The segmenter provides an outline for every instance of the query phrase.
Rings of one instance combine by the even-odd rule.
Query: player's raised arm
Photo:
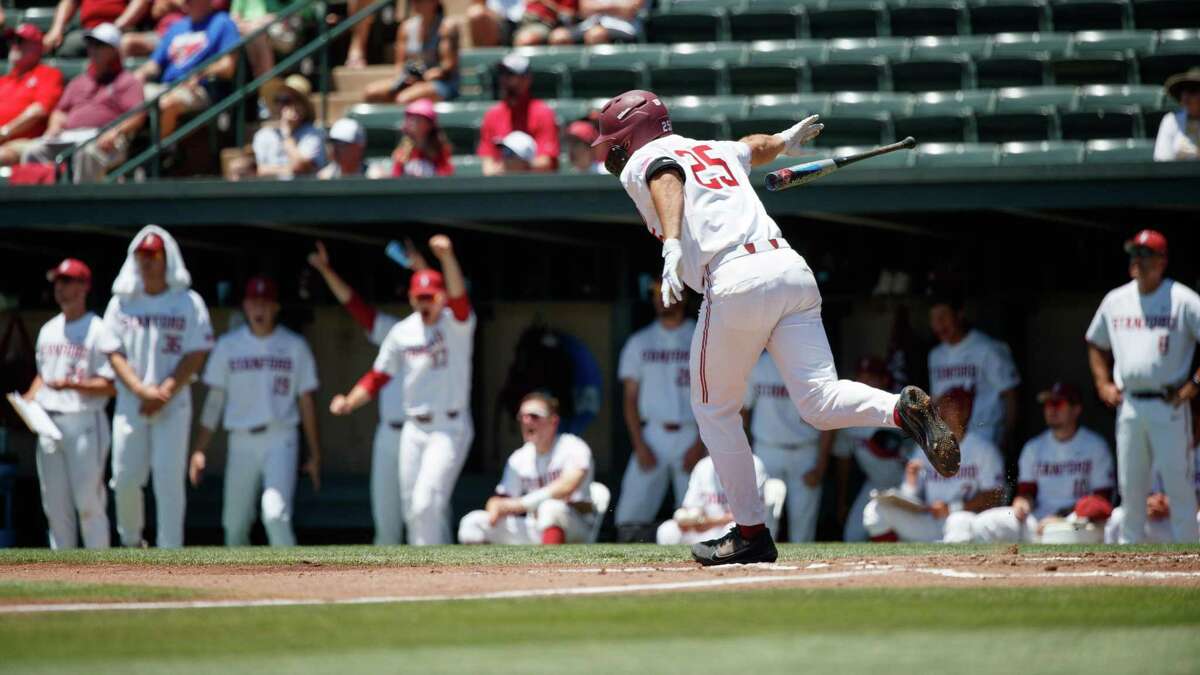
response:
[[[793,156],[801,154],[802,150],[801,146],[815,138],[821,131],[824,125],[818,121],[819,115],[813,115],[783,131],[772,135],[764,134],[755,134],[743,138],[739,141],[751,147],[751,163],[753,167],[772,162],[780,155]]]
[[[442,266],[444,280],[446,287],[447,299],[453,300],[465,297],[466,293],[465,279],[458,261],[454,253],[451,241],[446,235],[435,235],[428,242],[433,255],[437,257]]]

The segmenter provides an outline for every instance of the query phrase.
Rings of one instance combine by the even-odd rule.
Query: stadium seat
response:
[[[1046,83],[1048,74],[1048,57],[1031,53],[1030,55],[993,57],[977,60],[975,64],[976,86],[981,88],[1030,87],[1039,86]]]
[[[1150,29],[1193,28],[1200,27],[1200,3],[1193,0],[1133,0],[1134,25],[1140,29]]]
[[[453,146],[455,155],[475,154],[479,140],[479,130],[486,107],[481,107],[475,104],[467,105],[456,105],[438,104],[438,124]]]
[[[981,142],[1034,141],[1056,139],[1058,132],[1056,125],[1057,111],[1054,105],[1037,98],[1033,98],[1027,101],[1008,101],[998,98],[994,112],[975,114],[976,135]]]
[[[743,119],[749,107],[747,99],[743,97],[708,97],[686,96],[666,101],[676,133],[690,138],[730,138],[729,119]]]
[[[573,47],[551,47],[521,52],[528,57],[533,81],[531,91],[534,97],[547,99],[571,96],[569,81],[569,70],[582,66],[583,50]]]
[[[1142,135],[1142,119],[1140,109],[1132,106],[1123,108],[1103,108],[1092,110],[1079,110],[1060,113],[1060,125],[1063,138],[1067,140],[1081,140],[1127,138],[1134,138]]]
[[[1075,141],[1042,141],[1040,142],[1013,142],[1001,144],[999,162],[1000,166],[1030,166],[1073,164],[1081,163],[1083,156],[1083,143]]]
[[[826,4],[822,9],[808,10],[808,25],[810,37],[817,39],[828,39],[842,37],[871,37],[885,34],[885,10],[883,0],[838,0]]]
[[[645,29],[648,41],[652,43],[666,43],[720,41],[729,40],[728,7],[731,3],[726,0],[677,0],[668,4],[649,16],[645,23]]]
[[[909,96],[884,93],[842,93],[834,96],[831,102],[829,114],[821,120],[826,123],[824,131],[815,139],[814,144],[827,147],[846,145],[878,145],[892,141],[891,115],[906,115],[912,106]]]
[[[972,74],[970,58],[962,55],[935,57],[919,59],[911,59],[891,64],[890,73],[892,88],[896,91],[914,92],[956,90],[970,87],[974,84]]]
[[[544,101],[555,113],[560,125],[566,125],[573,121],[584,118],[590,110],[598,110],[603,104],[603,100],[593,99],[552,99]]]
[[[403,109],[394,105],[359,104],[354,106],[347,111],[347,116],[358,121],[363,125],[367,138],[367,150],[369,155],[388,155],[394,150],[398,139],[398,128],[403,120]]]
[[[876,91],[890,89],[887,66],[889,60],[902,60],[908,52],[908,40],[888,38],[867,38],[863,39],[836,39],[830,41],[825,62],[810,65],[811,88],[815,91]]]
[[[1099,30],[1125,30],[1133,27],[1132,14],[1128,0],[1052,0],[1050,7],[1053,29],[1057,32]]]
[[[1062,56],[1067,54],[1070,46],[1071,36],[1067,34],[1049,33],[1004,33],[993,36],[992,40],[990,56],[997,57],[1043,55],[1050,57]]]
[[[1140,80],[1142,84],[1162,84],[1172,75],[1200,65],[1200,30],[1190,29],[1177,29],[1160,32],[1157,46],[1154,53],[1139,57]]]
[[[1137,106],[1144,109],[1157,109],[1162,107],[1164,102],[1164,93],[1161,87],[1149,86],[1117,86],[1097,85],[1081,87],[1077,108],[1083,110],[1095,110],[1117,108],[1127,106]]]
[[[8,18],[7,23],[10,27],[14,27],[20,23],[31,23],[38,27],[43,33],[47,32],[52,24],[56,8],[53,4],[45,7],[28,7],[17,17],[12,17]],[[73,27],[78,18],[72,20]]]
[[[973,59],[987,56],[990,46],[991,40],[990,36],[978,36],[965,35],[947,37],[929,36],[912,39],[908,60],[916,60],[937,59],[948,57],[966,56]]]
[[[460,90],[462,99],[492,99],[496,97],[496,93],[493,89],[493,69],[503,56],[512,50],[506,48],[475,48],[460,51],[459,68],[461,81]]]
[[[1134,54],[1147,54],[1153,51],[1157,37],[1153,31],[1082,31],[1074,34],[1071,43],[1071,53],[1075,55],[1086,55],[1094,53],[1104,53],[1119,52],[1127,55]]]
[[[481,158],[473,154],[463,154],[454,156],[450,159],[454,169],[454,175],[457,177],[478,177],[483,175],[482,161]]]
[[[998,151],[996,145],[992,144],[932,143],[921,143],[916,147],[913,162],[915,167],[990,167],[996,164]]]
[[[629,89],[649,89],[648,67],[661,65],[665,60],[666,48],[660,45],[604,45],[591,48],[584,53],[583,64],[571,68],[571,93],[574,98],[606,97]]]
[[[912,165],[914,153],[909,151],[899,151],[877,156],[859,166],[879,169],[906,168]],[[829,152],[830,156],[838,157],[856,154],[872,150],[878,146],[874,144],[866,145],[836,146]]]
[[[1085,152],[1084,159],[1085,163],[1106,163],[1149,162],[1153,161],[1154,141],[1149,139],[1105,139],[1088,141],[1085,146]]]
[[[1050,64],[1051,79],[1055,85],[1124,84],[1131,82],[1135,76],[1134,60],[1128,59],[1122,52],[1113,52],[1107,53],[1095,52],[1090,54],[1055,58]]]
[[[1035,33],[1049,31],[1049,14],[1043,0],[971,0],[971,5],[968,9],[971,29],[974,34],[991,34],[1013,32]]]
[[[806,34],[806,15],[804,9],[793,0],[749,0],[745,6],[733,12],[729,18],[729,24],[731,39],[741,42],[760,40],[781,40],[798,39]]]
[[[1077,89],[1070,87],[1034,87],[1030,88],[1018,87],[1000,89],[996,94],[994,105],[994,110],[998,112],[1023,112],[1029,110],[1037,110],[1047,106],[1053,107],[1064,110],[1074,108],[1078,97]]]
[[[729,120],[731,138],[739,138],[755,133],[775,133],[810,115],[816,114],[827,115],[829,106],[829,96],[822,94],[793,94],[791,95],[773,95],[759,96],[752,99],[750,107],[742,118]]]
[[[827,45],[822,41],[766,41],[752,43],[744,64],[729,67],[729,82],[731,94],[752,95],[778,93],[796,93],[806,88],[804,67],[807,62],[822,61]]]
[[[895,0],[890,9],[890,35],[895,36],[952,36],[968,33],[967,17],[964,0]]]
[[[927,142],[957,143],[976,139],[972,116],[977,112],[985,113],[991,110],[991,91],[960,91],[956,92],[929,92],[915,96],[910,112],[906,115],[893,117],[893,124],[896,138],[912,136],[922,143]]]
[[[649,73],[652,90],[662,96],[705,95],[718,95],[728,93],[729,89],[727,67],[741,62],[745,53],[745,46],[735,43],[677,44],[667,53],[665,65],[650,68]]]

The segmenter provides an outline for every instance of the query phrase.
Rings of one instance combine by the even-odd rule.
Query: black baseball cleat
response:
[[[740,534],[739,529],[735,526],[722,537],[697,543],[692,548],[692,556],[695,561],[705,566],[731,564],[772,563],[777,560],[777,550],[769,530],[765,528],[751,540],[744,539]]]
[[[960,464],[960,448],[957,440],[946,423],[938,414],[929,396],[920,387],[908,386],[901,391],[896,410],[902,429],[912,437],[922,448],[931,464],[942,476],[949,477],[956,475]]]

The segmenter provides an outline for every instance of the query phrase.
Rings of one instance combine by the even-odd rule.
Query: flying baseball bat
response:
[[[791,188],[808,183],[833,172],[844,166],[857,162],[902,149],[910,149],[916,146],[916,140],[910,136],[901,141],[864,152],[846,156],[823,159],[804,163],[772,172],[766,175],[766,187],[768,191],[778,191]]]

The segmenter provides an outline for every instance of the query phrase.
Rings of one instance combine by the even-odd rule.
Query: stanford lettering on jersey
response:
[[[689,361],[689,350],[664,350],[646,349],[641,352],[641,360],[646,363],[687,364]]]
[[[39,346],[38,351],[43,358],[55,356],[59,356],[74,359],[83,359],[87,354],[88,349],[82,344],[64,343],[56,343]]]
[[[291,358],[287,357],[261,356],[263,357],[242,357],[231,359],[229,365],[231,371],[257,371],[261,370],[280,371],[290,372],[293,368],[293,362]]]
[[[789,394],[784,384],[770,384],[760,383],[755,385],[755,393],[757,397],[767,397],[779,399],[789,399]]]
[[[1090,475],[1093,463],[1090,459],[1057,463],[1041,462],[1037,463],[1037,476],[1054,476],[1079,474],[1086,475]]]
[[[553,469],[534,477],[526,477],[522,476],[520,480],[522,495],[529,493],[542,488],[552,483],[560,477],[562,473],[562,469]]]
[[[404,347],[404,353],[405,357],[410,358],[427,354],[433,354],[439,351],[445,352],[445,340],[443,335],[440,330],[435,330],[432,334],[431,340],[428,344]]]
[[[943,366],[935,366],[933,377],[939,379],[947,380],[954,379],[969,379],[974,380],[977,376],[977,368],[975,364],[951,364]]]
[[[959,471],[956,475],[949,477],[943,477],[935,471],[928,471],[925,477],[926,481],[932,483],[959,481],[975,481],[979,476],[979,467],[975,465],[966,464],[968,465],[961,465]]]
[[[161,330],[169,330],[182,331],[186,330],[187,325],[187,321],[185,317],[176,315],[161,315],[155,314],[139,315],[121,314],[119,319],[122,324],[127,326],[134,325],[144,328],[152,325]]]
[[[1110,320],[1113,330],[1137,330],[1142,329],[1151,330],[1164,328],[1173,331],[1178,328],[1179,322],[1178,317],[1170,315],[1154,315],[1150,316],[1115,316]]]
[[[710,505],[725,506],[729,503],[726,495],[723,491],[719,493],[710,493],[705,496],[705,504]]]

